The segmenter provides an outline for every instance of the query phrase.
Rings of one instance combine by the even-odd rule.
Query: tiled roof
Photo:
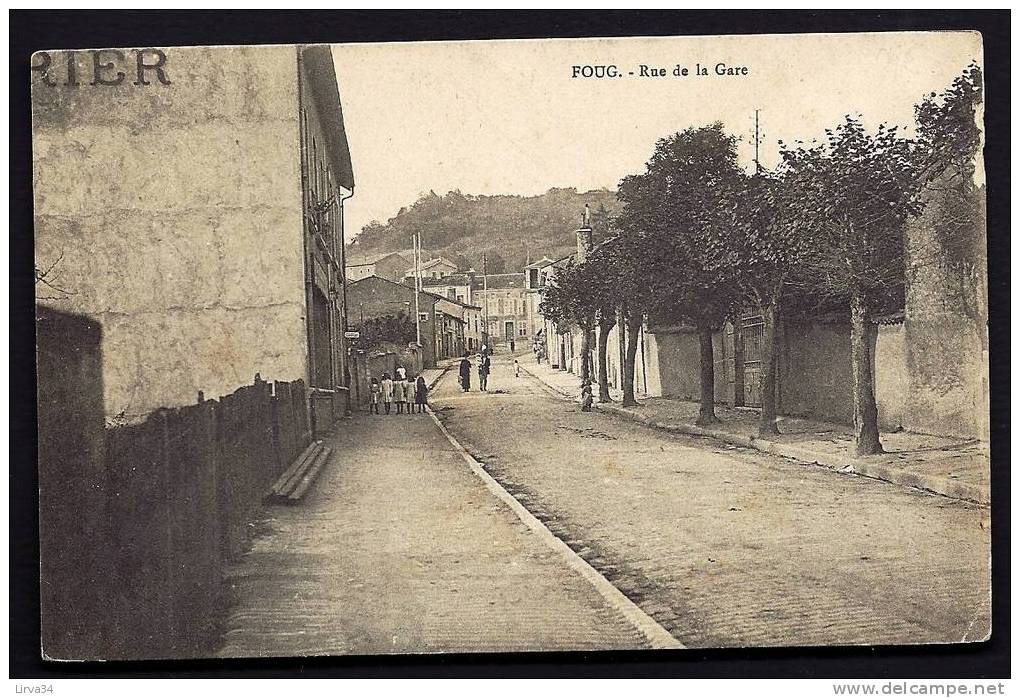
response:
[[[481,290],[485,288],[490,290],[497,289],[502,289],[525,288],[526,284],[526,276],[522,271],[517,273],[497,274],[489,274],[487,277],[477,276],[473,279],[472,286],[472,290]]]
[[[405,263],[409,262],[404,256],[396,252],[384,252],[362,255],[352,255],[347,258],[346,263],[348,267],[375,264],[382,260],[392,256],[398,256]]]
[[[424,277],[422,280],[423,286],[431,287],[456,286],[467,286],[471,281],[471,277],[463,273],[455,273],[443,277],[437,278]]]

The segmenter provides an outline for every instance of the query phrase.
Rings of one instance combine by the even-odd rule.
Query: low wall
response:
[[[105,441],[101,343],[103,334],[99,325],[86,317],[62,313],[41,306],[37,312],[38,428],[41,642],[46,658],[94,657],[105,640],[95,622],[102,617],[105,600],[100,592],[98,555],[109,546],[106,534],[105,511],[108,495],[103,464]]]
[[[782,335],[780,340],[777,388],[778,411],[782,414],[810,417],[849,424],[853,419],[849,326],[842,324],[826,324],[810,321],[785,320],[782,326]]]
[[[182,408],[158,410],[139,423],[103,428],[102,384],[99,328],[78,317],[40,311],[39,352],[39,433],[43,646],[46,657],[58,659],[126,659],[186,657],[207,655],[217,613],[222,607],[223,564],[241,550],[248,520],[278,476],[311,440],[304,381],[271,384],[259,379],[229,395]]]
[[[662,397],[696,401],[700,399],[700,345],[697,331],[691,328],[652,327],[647,334],[654,337],[654,345],[656,353],[655,366]],[[726,370],[726,356],[722,332],[714,332],[713,337],[715,400],[719,403],[726,403],[730,402],[729,385]]]
[[[908,420],[906,408],[911,388],[907,366],[906,340],[903,323],[878,326],[873,361],[874,380],[880,430],[893,431],[905,428]]]

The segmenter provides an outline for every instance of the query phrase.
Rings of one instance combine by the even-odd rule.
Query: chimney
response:
[[[576,261],[580,263],[584,262],[588,253],[592,248],[592,229],[590,223],[590,212],[589,207],[586,203],[584,210],[581,227],[576,231],[577,245]]]

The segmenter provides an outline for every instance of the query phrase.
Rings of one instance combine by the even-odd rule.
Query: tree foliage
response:
[[[736,301],[736,279],[733,266],[734,256],[731,242],[732,214],[741,194],[744,175],[737,163],[735,139],[724,132],[720,122],[709,126],[689,129],[658,141],[644,173],[627,177],[621,182],[618,196],[625,205],[616,222],[622,232],[620,248],[629,263],[638,265],[636,282],[648,286],[646,309],[660,319],[686,321],[698,326],[719,326]]]
[[[842,123],[826,131],[826,141],[810,146],[799,145],[782,150],[786,207],[797,213],[794,220],[806,236],[811,248],[800,264],[794,282],[806,294],[827,301],[845,302],[855,295],[862,299],[869,312],[897,310],[903,305],[904,261],[904,226],[909,217],[920,211],[916,195],[917,172],[910,142],[899,137],[896,126],[880,125],[875,133],[867,131],[860,121],[848,116]]]
[[[496,265],[495,254],[504,260],[506,271],[520,271],[527,263],[545,255],[555,259],[570,253],[575,247],[574,232],[577,228],[579,212],[586,203],[597,209],[602,206],[611,214],[620,209],[614,193],[604,189],[582,192],[572,188],[554,188],[538,196],[474,195],[453,191],[443,195],[428,192],[384,223],[375,221],[365,226],[349,248],[351,255],[395,251],[409,248],[411,234],[421,233],[423,250],[463,262],[481,272],[483,252]]]
[[[416,340],[417,332],[414,319],[401,310],[399,313],[366,319],[359,329],[361,334],[358,344],[364,347],[375,347],[387,342],[404,346]]]
[[[920,196],[926,210],[914,227],[921,231],[910,240],[913,271],[924,271],[924,267],[937,267],[945,284],[943,303],[973,320],[976,327],[982,327],[987,321],[987,290],[986,285],[987,251],[985,239],[985,190],[982,172],[977,169],[982,141],[979,119],[983,96],[982,73],[973,63],[943,92],[930,94],[915,107],[917,138],[916,158],[918,170],[922,175]],[[983,343],[987,342],[987,333],[982,330],[978,332]]]

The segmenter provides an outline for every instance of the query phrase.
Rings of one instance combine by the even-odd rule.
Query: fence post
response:
[[[152,550],[152,554],[159,555],[162,599],[150,599],[150,603],[162,603],[164,620],[167,631],[163,639],[172,657],[178,647],[177,595],[181,586],[178,579],[179,553],[175,548],[177,529],[175,499],[177,492],[176,482],[173,476],[174,467],[170,457],[170,443],[168,417],[168,410],[159,410],[155,416],[159,423],[160,475],[163,496],[161,502],[164,507],[165,525],[161,541],[163,550]]]

